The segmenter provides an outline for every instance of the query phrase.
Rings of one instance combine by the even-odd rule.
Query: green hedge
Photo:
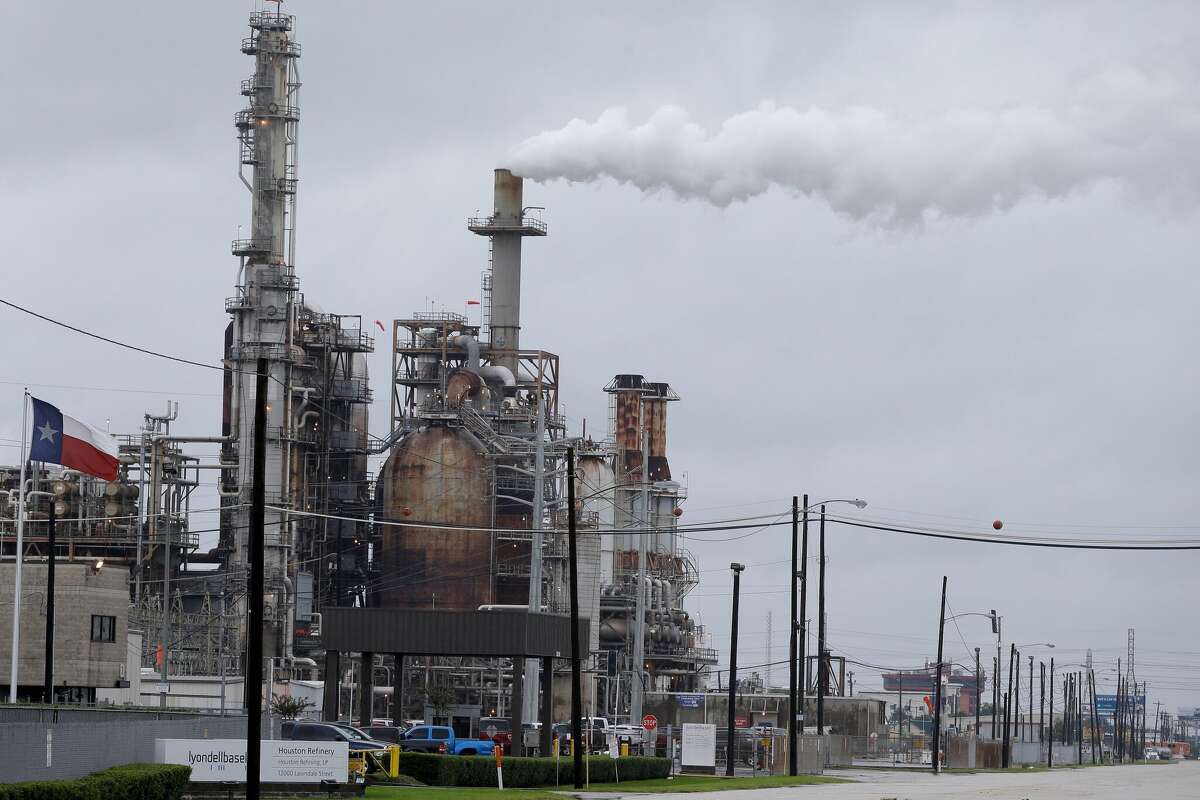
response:
[[[474,756],[453,756],[418,753],[400,753],[400,772],[430,786],[462,786],[479,787],[496,785],[495,761],[492,757]],[[504,757],[503,762],[505,787],[535,787],[574,784],[573,761],[569,756],[560,759],[548,758]],[[591,782],[608,783],[618,778],[622,781],[661,778],[669,776],[670,762],[667,758],[642,757],[625,757],[615,760],[607,756],[591,756],[587,759]]]
[[[78,779],[57,781],[39,781],[0,785],[0,800],[179,800],[190,780],[191,768],[186,766],[150,764],[133,764],[113,768]]]

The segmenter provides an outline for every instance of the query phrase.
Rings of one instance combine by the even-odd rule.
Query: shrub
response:
[[[435,755],[419,753],[400,753],[400,772],[431,786],[454,786],[475,787],[494,786],[496,782],[495,762],[491,757]],[[535,787],[574,783],[573,759],[506,757],[503,761],[505,787]],[[615,760],[605,756],[591,756],[586,760],[591,782],[600,783],[612,782],[618,778],[622,781],[667,777],[670,770],[670,761],[665,758],[641,757],[625,757]]]
[[[0,785],[0,800],[179,800],[188,784],[191,771],[190,767],[177,765],[135,764],[116,767],[78,779],[58,781],[38,781],[4,785]]]
[[[441,764],[447,757],[439,755],[413,752],[400,752],[399,757],[399,772],[403,775],[407,775],[426,785],[436,785]]]

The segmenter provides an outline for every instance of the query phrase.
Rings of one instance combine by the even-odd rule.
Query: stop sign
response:
[[[648,731],[652,731],[657,728],[658,720],[653,714],[646,714],[642,720],[642,727]]]

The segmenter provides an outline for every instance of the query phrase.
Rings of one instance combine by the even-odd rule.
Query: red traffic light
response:
[[[992,527],[996,530],[1000,530],[1003,526],[1003,522],[998,519],[992,523]]]

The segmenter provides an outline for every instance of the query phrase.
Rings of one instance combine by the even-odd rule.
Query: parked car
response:
[[[617,725],[612,728],[613,735],[615,735],[619,744],[628,744],[630,755],[642,755],[645,748],[646,738],[646,730],[639,725]]]
[[[458,738],[450,726],[416,726],[405,733],[400,745],[403,751],[447,754],[454,755],[491,755],[495,749],[491,740]]]
[[[398,744],[402,741],[406,728],[387,725],[372,725],[364,730],[373,739],[390,744]]]
[[[606,718],[600,717],[583,717],[581,723],[583,738],[589,742],[588,753],[602,753],[607,751],[608,734],[615,731]],[[561,754],[570,754],[571,722],[562,722],[554,724],[552,736],[557,737],[559,741],[559,750]]]
[[[480,738],[492,741],[495,746],[501,747],[503,753],[508,754],[512,753],[512,739],[511,720],[507,718],[495,717],[484,717],[479,720],[479,730]]]
[[[311,722],[297,721],[292,727],[288,738],[298,741],[347,741],[350,751],[387,749],[387,743],[373,738],[365,732],[351,726],[329,722]]]

